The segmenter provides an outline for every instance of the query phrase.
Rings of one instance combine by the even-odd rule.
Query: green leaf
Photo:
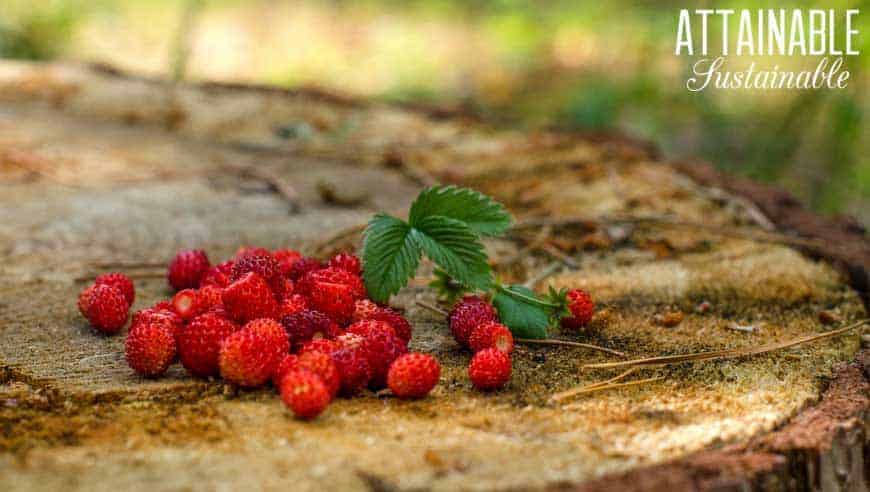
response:
[[[420,249],[412,234],[412,228],[402,220],[383,214],[378,214],[369,223],[365,231],[363,250],[364,278],[369,296],[375,301],[386,302],[391,295],[399,291],[416,272],[421,254]]]
[[[475,233],[464,222],[446,217],[434,215],[422,218],[411,228],[411,235],[426,255],[458,282],[475,289],[486,290],[491,287],[492,279],[491,271],[483,246]]]
[[[529,302],[521,298],[512,296],[500,289],[493,298],[493,304],[498,312],[501,322],[509,328],[515,336],[520,338],[541,339],[547,338],[547,331],[550,321],[550,313],[546,308]],[[525,287],[520,285],[513,285],[505,289],[524,296],[537,299],[536,293]]]
[[[431,187],[423,190],[411,206],[409,214],[409,222],[411,226],[416,227],[425,219],[432,216],[443,216],[463,222],[474,232],[481,235],[499,235],[505,232],[511,225],[511,216],[502,205],[486,195],[468,188],[462,188],[450,185]]]

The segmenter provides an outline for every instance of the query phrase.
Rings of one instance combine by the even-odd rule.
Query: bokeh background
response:
[[[852,75],[848,90],[796,91],[707,90],[691,94],[683,85],[693,58],[673,56],[679,8],[770,8],[765,1],[681,2],[677,1],[481,0],[1,0],[0,5],[0,57],[26,59],[72,59],[107,63],[135,73],[180,79],[254,82],[288,86],[311,85],[382,100],[421,102],[464,108],[502,126],[620,132],[656,142],[667,156],[678,159],[700,157],[724,169],[784,186],[820,213],[849,213],[870,226],[870,136],[867,122],[870,21],[870,1],[777,2],[776,8],[858,8],[860,56],[846,58]],[[793,57],[774,61],[784,69],[813,68],[818,59]]]

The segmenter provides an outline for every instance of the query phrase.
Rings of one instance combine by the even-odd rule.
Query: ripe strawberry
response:
[[[281,273],[279,264],[269,252],[253,254],[253,253],[246,254],[236,260],[233,266],[231,277],[231,281],[239,280],[242,276],[250,272],[258,273],[271,287],[276,299],[283,298],[284,278]]]
[[[336,395],[340,387],[340,376],[337,368],[330,355],[317,351],[304,353],[300,355],[288,354],[277,367],[272,378],[273,383],[276,388],[280,388],[280,382],[288,372],[300,369],[309,371],[319,376],[323,381],[332,397]]]
[[[328,266],[332,268],[336,268],[344,270],[358,276],[362,273],[361,261],[357,256],[347,253],[339,253],[328,261]]]
[[[207,285],[199,288],[197,295],[202,307],[203,312],[218,310],[223,310],[223,305],[222,296],[223,288],[213,285]]]
[[[397,358],[388,369],[387,382],[390,389],[397,397],[405,399],[423,398],[431,391],[438,382],[440,375],[440,365],[436,359],[429,355],[418,353],[409,353]]]
[[[86,316],[92,326],[104,333],[109,334],[113,334],[119,331],[124,325],[128,318],[129,305],[121,291],[114,287],[103,284],[101,285],[96,285],[92,291],[87,305]]]
[[[397,337],[393,328],[385,322],[374,320],[365,320],[353,324],[346,329],[348,333],[359,335],[365,338],[365,350],[372,374],[369,386],[376,389],[383,388],[387,382],[387,373],[392,362],[407,352],[406,346],[402,340]]]
[[[328,406],[332,398],[326,386],[320,377],[308,370],[293,370],[284,377],[280,385],[280,391],[282,400],[293,412],[299,419],[310,419],[316,417]]]
[[[403,341],[406,346],[410,341],[412,337],[412,328],[407,319],[397,312],[392,309],[387,307],[383,307],[370,316],[369,319],[381,321],[385,322],[392,326],[397,336]]]
[[[228,381],[241,387],[259,387],[269,380],[277,366],[289,350],[289,341],[283,327],[275,320],[262,318],[250,321],[242,329],[231,334],[222,342],[219,353],[218,363],[221,376]]]
[[[206,307],[197,290],[191,289],[185,289],[176,293],[173,297],[171,301],[173,311],[179,315],[184,321],[188,321],[200,314],[204,312]]]
[[[468,370],[469,377],[473,385],[480,390],[490,390],[500,388],[510,379],[511,373],[511,361],[510,356],[505,353],[494,348],[488,348],[477,352],[472,358]]]
[[[156,306],[138,311],[133,315],[131,323],[131,328],[136,325],[141,323],[150,322],[166,323],[170,328],[177,341],[181,331],[184,327],[184,320],[176,313],[169,309],[156,308]]]
[[[262,277],[255,273],[249,272],[225,288],[222,294],[223,306],[232,319],[238,322],[245,322],[259,318],[275,318],[278,313],[278,305],[268,284]]]
[[[218,375],[218,360],[221,343],[233,333],[239,330],[239,326],[227,319],[213,312],[209,312],[193,318],[178,336],[178,351],[182,364],[192,376],[205,378]]]
[[[279,298],[276,294],[276,299],[283,300],[292,295],[294,295],[295,289],[295,283],[288,278],[282,278],[281,280],[282,284],[281,293],[282,294]]]
[[[284,316],[297,313],[307,308],[307,302],[304,296],[297,294],[293,294],[286,297],[279,303],[279,311],[281,316]]]
[[[201,250],[180,250],[169,264],[167,278],[171,287],[176,290],[199,287],[201,279],[204,274],[210,267],[210,262],[205,252]]]
[[[282,317],[280,321],[287,333],[292,346],[297,347],[313,339],[325,338],[329,339],[333,339],[342,333],[341,328],[331,319],[319,311],[304,309],[302,311]]]
[[[573,289],[569,290],[566,297],[569,311],[571,312],[572,316],[566,319],[572,319],[567,323],[569,328],[586,326],[592,318],[594,311],[594,303],[590,295],[582,289]]]
[[[367,319],[381,308],[369,299],[361,299],[354,302],[354,311],[352,317],[352,321],[355,322],[361,321]]]
[[[145,377],[156,377],[162,375],[167,369],[174,359],[176,354],[176,343],[173,333],[166,323],[145,321],[131,327],[125,341],[125,353],[128,364],[133,370]]]
[[[493,307],[481,298],[476,296],[466,296],[456,304],[449,314],[448,319],[449,325],[452,333],[457,342],[464,346],[468,346],[471,333],[479,324],[489,321],[498,321],[497,315]]]
[[[481,324],[474,329],[469,339],[469,345],[473,352],[477,352],[489,348],[495,348],[500,351],[509,354],[513,351],[514,345],[513,337],[509,329],[501,323],[490,321]]]
[[[87,309],[90,304],[91,298],[93,292],[96,287],[96,284],[91,284],[80,291],[77,304],[79,310],[82,315],[83,316],[87,317]]]
[[[135,299],[135,290],[134,285],[130,278],[119,272],[114,272],[100,275],[96,277],[94,284],[103,284],[112,286],[118,289],[122,293],[129,304],[132,305]]]
[[[294,262],[290,269],[289,276],[294,282],[300,279],[310,272],[324,268],[324,266],[321,261],[310,257],[302,257]]]
[[[297,251],[290,249],[280,249],[272,252],[272,254],[280,266],[281,274],[286,277],[289,276],[291,270],[296,261],[302,258],[302,254]]]
[[[343,348],[341,344],[335,340],[323,339],[316,339],[306,343],[298,350],[297,355],[302,355],[309,352],[321,352],[328,355],[332,355],[335,352]]]
[[[355,335],[342,335],[339,339],[347,337],[347,339],[338,341],[343,345],[339,350],[333,352],[331,356],[338,370],[341,382],[340,389],[340,393],[345,396],[352,396],[360,392],[370,381],[372,374],[368,360],[366,348],[363,346],[361,338]],[[349,342],[352,337],[360,338],[359,344],[355,345]]]
[[[297,289],[300,294],[305,295],[311,307],[324,313],[337,322],[343,324],[350,320],[354,311],[354,301],[365,297],[365,289],[361,278],[343,270],[332,268],[327,268],[307,273],[297,284]]]
[[[200,283],[201,287],[212,285],[223,288],[230,284],[230,278],[234,262],[230,260],[211,267],[205,272],[201,278]]]

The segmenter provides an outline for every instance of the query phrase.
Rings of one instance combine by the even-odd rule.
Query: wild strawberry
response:
[[[294,295],[295,287],[295,283],[288,278],[282,278],[281,281],[282,283],[281,294],[280,298],[276,293],[276,298],[280,301],[285,299],[290,296]]]
[[[133,370],[145,377],[156,377],[162,375],[174,360],[176,353],[176,344],[174,336],[168,325],[163,322],[140,322],[130,328],[125,343],[125,353],[128,364]]]
[[[130,278],[122,273],[115,272],[100,275],[96,277],[94,284],[103,284],[115,287],[122,293],[129,304],[132,305],[135,299],[135,290],[134,285]]]
[[[297,294],[293,294],[285,297],[280,303],[279,308],[280,315],[284,316],[297,313],[307,308],[307,302],[304,296]]]
[[[183,319],[176,313],[169,309],[163,309],[152,307],[138,311],[133,315],[131,323],[131,328],[136,325],[142,323],[149,322],[166,323],[170,328],[177,341],[184,324]]]
[[[290,249],[280,249],[272,252],[273,256],[279,264],[282,275],[286,277],[289,276],[291,270],[296,261],[302,258],[302,254],[297,251]]]
[[[387,385],[396,397],[408,399],[423,398],[431,391],[438,382],[440,375],[440,365],[436,359],[429,355],[418,353],[409,353],[398,358],[390,365],[387,377]]]
[[[381,321],[385,322],[392,326],[397,336],[403,341],[406,346],[410,341],[412,337],[412,328],[407,319],[397,312],[390,308],[386,307],[382,307],[370,316],[369,319]]]
[[[277,367],[273,375],[273,383],[276,388],[280,388],[280,382],[289,371],[302,369],[310,371],[320,377],[323,381],[332,397],[336,395],[340,386],[340,376],[338,370],[333,361],[331,356],[322,352],[314,351],[305,353],[300,355],[288,354]]]
[[[348,347],[344,347],[330,354],[339,372],[341,382],[340,387],[340,393],[345,396],[352,396],[360,392],[369,382],[371,378],[371,368],[367,358],[366,351],[359,348]]]
[[[343,324],[350,320],[353,314],[355,301],[365,296],[365,288],[360,278],[343,270],[332,268],[327,268],[307,273],[298,283],[297,288],[300,294],[305,295],[311,307],[326,314],[337,322]]]
[[[361,261],[357,256],[347,253],[340,253],[329,260],[328,265],[329,267],[342,269],[358,276],[362,273]]]
[[[96,284],[91,284],[80,291],[77,304],[78,308],[80,312],[83,316],[87,317],[87,309],[90,303],[93,292],[96,287]]]
[[[354,302],[354,311],[352,317],[352,321],[355,322],[361,321],[368,318],[381,308],[369,299],[361,299]]]
[[[481,298],[476,296],[466,296],[456,304],[449,314],[448,319],[449,325],[452,333],[457,342],[464,346],[468,346],[470,336],[472,332],[479,324],[489,321],[498,321],[497,315],[493,307]]]
[[[513,351],[514,345],[513,337],[509,329],[501,323],[490,321],[479,325],[473,331],[469,339],[469,345],[472,351],[477,352],[489,348],[494,348],[507,354],[509,354]]]
[[[185,289],[176,293],[173,297],[171,301],[173,311],[179,315],[183,320],[187,321],[204,312],[206,307],[199,295],[198,291],[193,289]]]
[[[197,293],[200,303],[201,303],[203,312],[221,309],[223,309],[223,305],[222,296],[223,288],[213,285],[208,285],[200,288]]]
[[[582,289],[573,289],[568,291],[566,296],[568,308],[572,315],[569,319],[573,318],[573,320],[568,322],[568,327],[581,327],[587,325],[592,318],[594,311],[594,303],[590,295]]]
[[[244,387],[259,387],[269,380],[277,366],[289,350],[289,343],[286,332],[279,323],[271,319],[256,319],[249,322],[240,330],[233,333],[224,339],[220,348],[218,360],[219,370],[222,377],[233,384]]]
[[[505,353],[494,348],[488,348],[477,352],[472,358],[468,370],[469,377],[473,385],[480,390],[490,390],[500,388],[510,379],[511,373],[511,361],[510,356]]]
[[[289,274],[290,280],[297,281],[310,272],[325,268],[321,261],[310,257],[302,257],[294,262],[291,267]]]
[[[200,281],[200,286],[203,287],[210,285],[212,285],[223,288],[229,285],[234,262],[231,260],[211,267],[204,273]]]
[[[303,344],[296,354],[301,355],[310,352],[321,352],[328,355],[332,355],[335,352],[343,348],[341,344],[335,340],[325,339],[315,339]]]
[[[261,276],[271,287],[276,299],[283,298],[284,278],[281,274],[280,267],[278,263],[270,253],[257,254],[247,254],[237,259],[234,264],[231,276],[231,281],[236,281],[249,272],[254,272]]]
[[[271,289],[266,281],[260,276],[253,272],[249,272],[223,290],[222,297],[224,308],[233,320],[240,322],[245,322],[259,318],[275,318],[278,313],[278,305]]]
[[[375,320],[365,320],[353,324],[347,328],[347,332],[365,337],[365,349],[370,368],[372,373],[370,383],[370,387],[377,389],[384,387],[387,382],[387,373],[392,362],[408,351],[404,342],[395,335],[395,330],[387,323]]]
[[[204,274],[210,267],[210,262],[205,252],[201,250],[183,250],[178,252],[169,264],[167,278],[171,287],[176,290],[199,287],[201,279]]]
[[[282,400],[299,419],[310,419],[316,417],[325,410],[332,398],[322,379],[312,372],[304,370],[293,370],[284,377],[280,384],[280,392]]]
[[[193,318],[178,336],[178,350],[181,363],[191,375],[204,378],[218,375],[218,360],[221,343],[230,335],[240,329],[237,324],[213,312],[209,312]]]
[[[291,345],[297,347],[313,339],[325,338],[332,339],[341,334],[342,330],[334,321],[319,311],[304,309],[302,311],[282,317],[280,321],[287,332]]]
[[[121,291],[114,287],[103,284],[101,285],[96,285],[92,291],[87,306],[86,316],[91,325],[101,332],[108,334],[113,334],[119,331],[124,325],[128,318],[129,305]]]

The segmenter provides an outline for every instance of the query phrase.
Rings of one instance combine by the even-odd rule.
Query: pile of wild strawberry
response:
[[[367,298],[360,260],[352,254],[339,254],[325,263],[288,249],[272,251],[261,248],[241,248],[231,260],[212,266],[202,250],[181,250],[169,264],[167,279],[176,292],[172,299],[134,313],[125,344],[126,358],[131,368],[144,377],[159,377],[177,359],[194,378],[220,377],[238,387],[253,388],[272,382],[289,408],[300,418],[311,418],[321,413],[336,395],[353,396],[367,387],[377,391],[386,387],[398,398],[423,398],[439,382],[440,364],[430,355],[407,352],[413,328],[400,313],[387,306],[378,305]],[[500,323],[494,307],[478,296],[467,296],[455,305],[447,320],[458,343],[475,351],[467,372],[474,387],[484,390],[500,388],[510,379],[514,340],[509,329]],[[107,334],[115,334],[126,324],[135,293],[132,281],[120,272],[101,275],[80,293],[77,307],[95,328]],[[577,323],[585,323],[591,315],[591,301],[581,290],[569,293],[571,311]]]

